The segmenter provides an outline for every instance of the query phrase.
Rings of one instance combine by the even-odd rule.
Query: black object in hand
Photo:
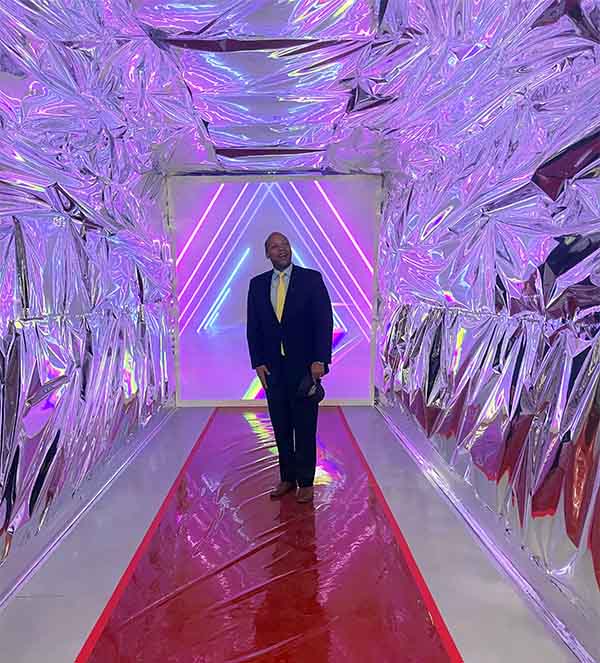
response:
[[[297,397],[302,399],[306,398],[319,404],[325,397],[325,391],[320,380],[313,380],[312,375],[307,375],[301,382],[298,388]]]

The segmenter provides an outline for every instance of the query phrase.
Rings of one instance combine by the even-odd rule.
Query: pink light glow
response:
[[[339,275],[329,260],[326,254],[315,241],[315,246],[317,247],[323,258],[342,286],[358,312],[363,319],[368,329],[371,327],[371,323],[366,316],[348,289],[344,281]],[[342,264],[350,275],[360,292],[364,295],[364,293],[358,284],[339,254],[335,249],[324,231],[316,219],[314,215],[304,200],[302,199],[307,210],[315,223],[319,228],[328,241],[330,245],[334,250],[338,259]],[[275,185],[290,207],[294,212],[306,231],[310,234],[309,230],[279,184]],[[369,338],[369,334],[359,325],[360,329],[367,338]],[[370,311],[373,306],[370,301],[366,299]],[[295,189],[297,194],[301,198],[293,184],[290,182],[291,186]]]
[[[176,266],[178,266],[185,255],[188,249],[211,210],[223,189],[226,184],[222,183],[217,190],[189,238],[176,260]]]
[[[244,194],[250,183],[246,183],[231,207],[217,231],[206,249],[197,264],[180,293],[179,294],[179,298],[181,299],[183,295],[193,280],[200,268],[204,260],[210,251],[213,245],[223,228],[225,226],[236,207],[239,201]],[[255,193],[251,201],[254,200]],[[204,218],[207,215],[203,215]],[[185,314],[185,308],[183,312]]]
[[[270,186],[262,183],[258,187],[251,200],[232,229],[220,250],[213,260],[199,284],[179,319],[180,323],[187,309],[202,287],[206,279],[213,269],[215,265],[220,258],[224,248],[228,245],[232,237],[234,237],[238,228],[245,216],[250,206],[261,188],[265,187],[266,189],[260,201],[251,214],[245,226],[249,225],[256,214],[265,198],[270,193]],[[216,272],[212,280],[206,287],[198,302],[184,324],[181,328],[180,333],[183,333],[218,277],[222,268],[227,262],[242,237],[242,233],[240,233],[237,240],[231,247],[225,259],[222,260],[221,267]]]
[[[359,245],[328,196],[319,182],[315,181],[315,185],[320,192],[344,231],[359,254],[363,262],[372,275],[374,272],[373,267]]]
[[[290,215],[284,207],[278,197],[271,190],[271,195],[290,224],[297,233],[300,239],[320,270],[324,272],[319,260],[312,249],[310,245],[301,233],[300,234]],[[369,339],[368,333],[363,330],[361,323],[354,314],[352,309],[343,298],[333,279],[331,283],[336,295],[341,301],[343,306],[348,312],[367,340]],[[281,189],[279,189],[281,194],[300,221],[308,236],[313,237],[306,225],[303,223],[297,210],[292,204]],[[327,261],[328,266],[335,275],[337,280],[345,287],[338,274],[329,261]],[[355,300],[352,300],[355,308],[359,309]],[[347,289],[346,290],[348,296],[352,298]],[[349,331],[345,327],[344,331]],[[325,254],[322,253],[326,260]]]
[[[369,339],[369,333],[363,327],[361,323],[354,314],[353,306],[364,321],[367,325],[367,330],[370,326],[368,320],[348,289],[345,283],[340,277],[339,273],[335,269],[325,253],[317,243],[315,243],[322,257],[331,271],[336,277],[337,281],[340,283],[353,305],[352,307],[345,304],[347,310],[350,314],[359,329],[368,341]],[[312,236],[308,228],[300,215],[286,195],[280,187],[278,187],[280,193],[290,207],[294,212],[299,221],[309,236]],[[317,264],[319,262],[314,253],[308,244],[304,239],[300,233],[299,235],[307,249]],[[338,297],[343,301],[341,296],[335,285],[332,281]],[[277,196],[275,198],[280,205]]]
[[[365,268],[350,240],[313,183],[315,177],[303,178],[301,183],[293,178],[271,178],[263,180],[253,176],[244,179],[226,178],[225,188],[200,229],[177,270],[177,292],[181,291],[191,273],[196,272],[178,303],[180,310],[178,355],[179,385],[179,401],[265,399],[248,361],[245,333],[246,313],[245,301],[249,278],[270,267],[261,249],[264,238],[274,227],[286,233],[298,246],[295,262],[304,267],[318,269],[325,279],[335,311],[344,320],[334,325],[332,351],[335,368],[327,382],[328,399],[371,399],[369,368],[372,354],[372,303],[367,306],[322,234],[326,232],[365,293],[370,293],[374,278]],[[182,246],[213,197],[218,183],[180,176],[172,185],[172,219],[178,248]],[[348,179],[347,197],[340,214],[367,256],[372,259],[371,237],[379,182],[374,178]],[[288,184],[292,179],[321,225],[321,230]],[[228,281],[238,260],[248,247],[249,253],[243,267]],[[229,285],[231,289],[224,304],[218,297]],[[211,242],[211,247],[196,270],[197,263]],[[330,196],[329,181],[321,183]],[[230,214],[230,207],[239,196],[235,209]],[[246,182],[249,186],[241,197],[240,192]]]
[[[289,184],[296,194],[320,231],[334,254],[345,269],[346,272],[370,309],[372,305],[372,303],[360,286],[353,273],[348,267],[330,238],[324,230],[305,200],[298,190],[294,183],[290,181]],[[367,325],[370,326],[370,324],[367,320]]]

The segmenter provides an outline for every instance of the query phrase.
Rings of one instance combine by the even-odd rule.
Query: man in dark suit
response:
[[[318,405],[315,399],[299,396],[298,392],[300,384],[309,377],[318,382],[326,372],[331,361],[333,322],[331,303],[321,273],[292,264],[292,250],[288,240],[282,233],[274,232],[265,241],[265,251],[274,268],[253,278],[249,286],[247,317],[247,336],[251,362],[265,390],[279,454],[280,482],[271,493],[271,498],[278,498],[297,488],[297,500],[302,503],[312,501],[316,461],[316,437]]]

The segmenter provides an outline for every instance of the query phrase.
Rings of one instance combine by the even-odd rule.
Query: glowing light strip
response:
[[[361,341],[356,337],[349,340],[337,348],[334,349],[332,359],[338,361],[348,354],[353,348],[356,345]],[[262,384],[257,376],[255,377],[242,398],[245,400],[255,400],[262,389]]]
[[[336,314],[335,309],[332,304],[332,310],[335,324],[337,323],[338,328],[342,329],[346,332],[349,331],[339,316]],[[306,268],[306,263],[302,259],[299,254],[296,248],[294,246],[293,253],[296,262],[302,267]],[[292,227],[295,227],[289,215],[285,209],[280,205],[280,208],[286,216]],[[348,305],[343,302],[344,306]]]
[[[217,312],[216,310],[212,317],[207,324],[207,328],[211,328],[212,326],[216,321],[221,311],[219,309]]]
[[[178,266],[188,250],[198,231],[210,212],[216,201],[220,195],[226,183],[222,183],[218,188],[212,199],[203,214],[193,231],[177,259],[176,260],[176,266]]]
[[[183,295],[193,280],[201,266],[204,260],[210,251],[214,243],[226,224],[249,185],[249,183],[246,183],[238,196],[229,210],[223,221],[203,254],[198,262],[183,288],[178,295],[180,302]],[[252,201],[257,194],[258,188],[251,200]]]
[[[318,243],[314,242],[315,245],[321,254],[323,258],[331,270],[336,276],[339,282],[355,307],[358,314],[363,318],[368,330],[370,330],[371,324],[358,304],[348,289],[345,283],[341,278]],[[308,234],[310,235],[310,232],[299,213],[294,207],[278,183],[274,185],[280,193],[294,213]],[[351,308],[349,306],[348,309],[359,328],[365,336],[367,340],[370,340],[370,335],[356,319]],[[372,305],[369,301],[369,308],[372,309]],[[318,224],[312,213],[311,216]],[[305,241],[305,245],[310,249]],[[278,199],[274,196],[276,200]]]
[[[336,362],[338,362],[350,353],[354,348],[361,340],[356,337],[349,340],[344,344],[340,346],[334,351]]]
[[[262,387],[259,377],[255,377],[252,381],[249,387],[245,393],[243,397],[244,400],[255,400]]]
[[[337,249],[326,232],[324,230],[302,195],[300,193],[294,183],[290,181],[289,184],[296,194],[302,203],[317,227],[318,227],[326,241],[336,257],[343,266],[351,280],[367,304],[370,311],[372,308],[372,303],[360,286],[352,272],[342,258]],[[281,189],[279,184],[275,185]],[[370,322],[366,323],[370,326]]]
[[[262,389],[262,384],[259,378],[255,377],[251,382],[249,387],[242,397],[243,400],[255,400]],[[332,351],[332,358],[338,360],[347,354],[359,341],[359,339],[355,337]],[[342,352],[345,348],[349,348],[346,352]]]
[[[335,308],[333,304],[332,307],[332,311],[334,320],[337,324],[339,329],[340,327],[344,332],[348,332],[348,328],[347,328],[342,320],[338,315],[335,310]]]
[[[185,314],[192,304],[199,290],[201,285],[208,275],[210,268],[205,273],[199,285],[191,296],[181,312],[179,319],[180,323]],[[257,196],[263,185],[259,184],[247,205],[239,217],[236,225],[234,226],[237,227],[242,220]],[[204,255],[207,255],[215,241],[217,240],[226,223],[230,216],[231,210],[230,210],[207,248]],[[200,268],[201,261],[196,267],[187,282],[190,283]],[[224,245],[217,253],[217,259],[224,249]],[[183,293],[183,290],[179,295],[179,299]],[[215,258],[211,266],[215,264]],[[234,208],[237,202],[237,200],[234,204]],[[228,240],[231,236],[231,232],[228,238]]]
[[[198,302],[181,328],[179,333],[183,333],[198,309],[220,273],[221,270],[226,263],[237,246],[245,230],[255,217],[263,202],[266,197],[270,192],[271,188],[270,184],[261,183],[257,189],[257,193],[262,187],[266,189],[260,201],[252,212],[244,228],[240,233],[237,240],[231,248],[228,254],[222,261],[221,266],[218,270],[210,283],[206,287]],[[209,275],[220,258],[223,248],[222,248],[214,259],[198,285],[192,297],[194,299],[202,287],[206,279]],[[225,241],[223,246],[226,247],[231,239],[235,234],[238,227],[243,220],[249,206],[248,206],[235,224]],[[180,317],[180,322],[189,305],[188,305]]]
[[[299,233],[296,225],[287,210],[283,206],[281,202],[272,191],[272,196],[280,209],[288,221],[290,225],[298,235],[305,246],[321,272],[325,271],[320,264],[318,259],[310,248],[303,235]],[[301,259],[295,247],[293,250],[293,255],[298,258],[298,262],[302,267],[306,267],[306,265]],[[341,296],[335,285],[334,288],[337,295],[347,308],[347,305]],[[308,230],[303,223],[303,226],[308,233]],[[286,197],[288,204],[292,205]]]
[[[354,5],[354,0],[346,0],[346,2],[340,7],[336,10],[334,14],[334,18],[338,18],[341,16],[349,9]]]
[[[227,280],[224,285],[204,320],[196,330],[198,332],[204,325],[206,320],[210,318],[215,309],[218,311],[218,306],[222,305],[227,295],[231,291],[230,284],[250,252],[249,246],[245,251]],[[222,298],[222,296],[225,291],[227,292]],[[219,305],[216,304],[220,301]]]
[[[296,260],[300,266],[306,268],[306,264],[304,262],[301,258],[297,250],[294,247],[293,252],[293,254]],[[286,211],[282,209],[282,211],[288,216],[288,220],[291,222],[291,218],[290,220],[289,216]]]
[[[342,329],[346,332],[348,332],[348,329],[345,325],[341,319],[337,314],[333,305],[332,306],[332,310],[335,324],[337,323],[338,328]],[[301,267],[306,267],[306,263],[302,259],[299,254],[296,248],[294,248],[293,253],[295,260]],[[280,208],[286,216],[292,227],[295,227],[289,215],[285,209],[280,206]],[[342,302],[344,306],[348,307],[347,306],[346,302]]]
[[[196,333],[200,332],[200,330],[206,328],[208,325],[208,321],[212,318],[214,313],[217,312],[218,314],[218,308],[223,302],[231,290],[231,288],[223,288],[211,306],[208,312],[196,330]]]
[[[333,204],[321,184],[317,181],[313,182],[322,195],[334,215],[361,258],[364,263],[371,274],[374,273],[373,267],[366,256],[358,243],[343,220],[341,216]]]
[[[272,192],[272,196],[291,225],[296,231],[301,240],[321,270],[324,271],[320,265],[310,246],[302,234],[297,232],[297,229],[293,221],[275,194]],[[344,300],[334,282],[332,281],[337,297],[341,300],[359,329],[360,329],[368,341],[370,337],[369,334],[363,330],[361,322],[355,316],[353,310]],[[336,276],[348,295],[352,300],[357,311],[362,314],[361,310],[352,297],[345,285],[341,280],[339,275],[335,270],[321,249],[318,247],[329,266]],[[280,190],[281,193],[297,217],[309,236],[313,237],[302,219],[298,212],[293,206],[285,194]]]

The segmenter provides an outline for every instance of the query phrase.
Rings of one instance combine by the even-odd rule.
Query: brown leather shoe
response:
[[[299,487],[297,495],[297,502],[302,504],[303,503],[308,503],[312,501],[314,496],[314,491],[312,486],[307,487]]]
[[[296,489],[296,484],[288,481],[282,481],[271,491],[270,495],[271,499],[277,499],[292,491]]]

